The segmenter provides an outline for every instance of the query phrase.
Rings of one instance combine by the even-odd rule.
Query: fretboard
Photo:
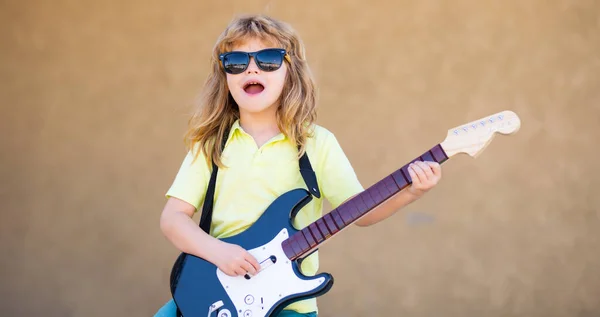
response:
[[[284,252],[289,259],[293,260],[307,256],[316,249],[323,243],[382,203],[411,184],[413,183],[408,171],[408,166],[415,161],[433,161],[441,164],[446,161],[448,157],[440,144],[438,144],[418,157],[408,163],[404,166],[379,181],[351,199],[342,204],[314,222],[294,234],[284,241],[282,245]]]

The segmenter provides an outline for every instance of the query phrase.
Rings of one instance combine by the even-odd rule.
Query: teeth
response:
[[[248,82],[244,85],[244,89],[245,88],[251,85],[256,84],[261,85],[263,85],[259,82],[251,81],[253,82]]]

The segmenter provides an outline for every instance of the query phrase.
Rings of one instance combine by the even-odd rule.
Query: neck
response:
[[[438,144],[432,148],[394,172],[340,205],[323,216],[302,229],[293,234],[281,244],[286,255],[290,260],[294,260],[306,257],[321,246],[332,237],[354,223],[363,216],[405,188],[412,184],[412,178],[408,171],[409,164],[416,161],[434,161],[441,164],[449,158],[442,145]]]
[[[245,132],[252,136],[255,140],[258,146],[260,146],[265,142],[276,135],[280,133],[277,123],[275,113],[247,113],[240,111],[240,125]]]

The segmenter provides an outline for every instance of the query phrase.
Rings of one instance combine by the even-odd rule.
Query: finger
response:
[[[420,186],[421,182],[421,181],[418,174],[415,169],[414,164],[410,164],[408,168],[409,174],[411,178],[413,186]]]
[[[413,165],[415,172],[419,178],[419,182],[420,180],[422,184],[423,183],[427,182],[427,175],[425,175],[425,171],[421,165],[419,165],[419,162],[414,162]]]
[[[418,163],[417,161],[418,166],[422,168],[425,174],[427,179],[430,180],[433,178],[433,172],[431,168],[427,163],[419,161]]]
[[[247,273],[246,269],[241,266],[237,266],[234,270],[234,272],[236,275],[237,276],[242,276],[246,274]]]
[[[222,269],[221,271],[227,275],[233,277],[237,276],[237,274],[234,269],[230,269],[228,268],[226,269]]]
[[[434,175],[436,176],[440,176],[441,174],[441,167],[439,163],[433,162],[429,162],[429,164],[432,170]]]
[[[253,255],[247,252],[245,256],[245,260],[252,266],[255,272],[256,272],[260,271],[261,267],[257,260],[256,259]]]
[[[255,275],[257,271],[253,265],[249,262],[248,261],[244,261],[241,265],[244,269],[245,271],[251,275]]]

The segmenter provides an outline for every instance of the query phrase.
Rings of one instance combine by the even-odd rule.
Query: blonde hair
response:
[[[210,60],[212,67],[204,86],[197,108],[188,123],[188,129],[185,135],[185,143],[188,149],[194,149],[194,145],[199,145],[196,157],[200,151],[204,151],[208,163],[212,159],[219,167],[223,167],[221,156],[223,149],[222,141],[226,132],[239,117],[239,108],[229,91],[227,86],[226,75],[219,62],[219,54],[230,51],[236,45],[248,39],[256,38],[284,49],[288,52],[291,62],[288,63],[286,79],[279,101],[276,117],[279,130],[296,145],[300,147],[299,156],[305,152],[306,139],[311,136],[311,129],[316,119],[316,89],[313,77],[306,60],[304,44],[293,29],[285,23],[264,15],[247,15],[234,18],[219,37],[213,49],[212,55]]]

